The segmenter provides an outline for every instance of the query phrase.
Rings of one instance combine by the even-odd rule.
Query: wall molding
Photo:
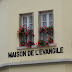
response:
[[[46,64],[59,63],[72,63],[72,59],[52,59],[50,60],[45,60],[33,61],[28,61],[20,62],[12,63],[0,64],[0,68],[3,67],[16,66],[24,65],[28,65],[41,64]]]

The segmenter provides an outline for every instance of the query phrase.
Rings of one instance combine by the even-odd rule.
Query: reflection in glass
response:
[[[32,24],[29,24],[29,29],[32,29]]]
[[[49,25],[52,26],[53,25],[53,21],[49,22]]]
[[[45,14],[41,17],[43,17],[43,21],[46,21],[46,14]]]
[[[46,22],[43,22],[43,27],[48,25],[47,24]]]
[[[29,16],[29,23],[32,23],[32,16]]]
[[[49,14],[49,21],[52,21],[53,19],[53,14]]]
[[[27,22],[27,17],[23,17],[23,24],[26,24]]]

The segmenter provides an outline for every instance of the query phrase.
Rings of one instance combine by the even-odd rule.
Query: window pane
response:
[[[53,21],[49,22],[50,24],[48,25],[52,26],[53,25]]]
[[[46,22],[43,22],[43,27],[48,25],[47,24]]]
[[[23,17],[23,24],[26,24],[27,22],[27,17]]]
[[[53,19],[53,14],[49,14],[49,21],[52,21]]]
[[[46,14],[43,14],[42,19],[43,17],[43,21],[46,21]]]
[[[32,23],[32,16],[29,16],[29,23]]]
[[[29,29],[32,29],[32,24],[29,24]]]
[[[43,40],[43,33],[40,34],[40,39]]]
[[[27,24],[25,24],[24,29],[25,27],[25,32],[27,28]]]
[[[47,36],[45,32],[44,35],[44,41],[47,41]]]

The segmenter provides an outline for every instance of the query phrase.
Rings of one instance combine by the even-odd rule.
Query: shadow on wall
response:
[[[1,3],[3,0],[0,0]]]
[[[1,4],[3,0],[0,0],[0,4]]]

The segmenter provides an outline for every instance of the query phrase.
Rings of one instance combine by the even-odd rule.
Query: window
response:
[[[20,27],[19,32],[20,30],[19,37],[20,46],[26,46],[30,46],[34,44],[34,36],[33,32],[34,34],[33,29],[33,14],[25,14],[27,15],[22,14],[21,16],[20,14]],[[30,44],[30,43],[31,43],[32,44]],[[28,44],[29,44],[29,45],[28,45]]]
[[[33,18],[33,14],[32,13],[30,14],[21,14],[20,17],[20,27],[18,31],[19,40],[20,46],[32,47],[30,46],[34,47],[37,46],[37,47],[41,47],[50,45],[54,45],[50,43],[54,43],[54,32],[53,23],[54,25],[53,20],[53,11],[52,10],[50,11],[39,12],[39,32],[38,30],[39,34],[39,40],[37,44],[36,42],[36,46],[34,43],[34,27]],[[35,46],[31,46],[33,45],[35,45]]]
[[[40,21],[39,19],[40,22],[39,27],[40,25],[39,30],[39,41],[42,42],[40,41],[44,42],[48,42],[49,44],[52,43],[53,43],[53,36],[54,38],[53,33],[53,11],[48,11],[46,12],[40,12],[39,14],[40,18],[39,16]]]

